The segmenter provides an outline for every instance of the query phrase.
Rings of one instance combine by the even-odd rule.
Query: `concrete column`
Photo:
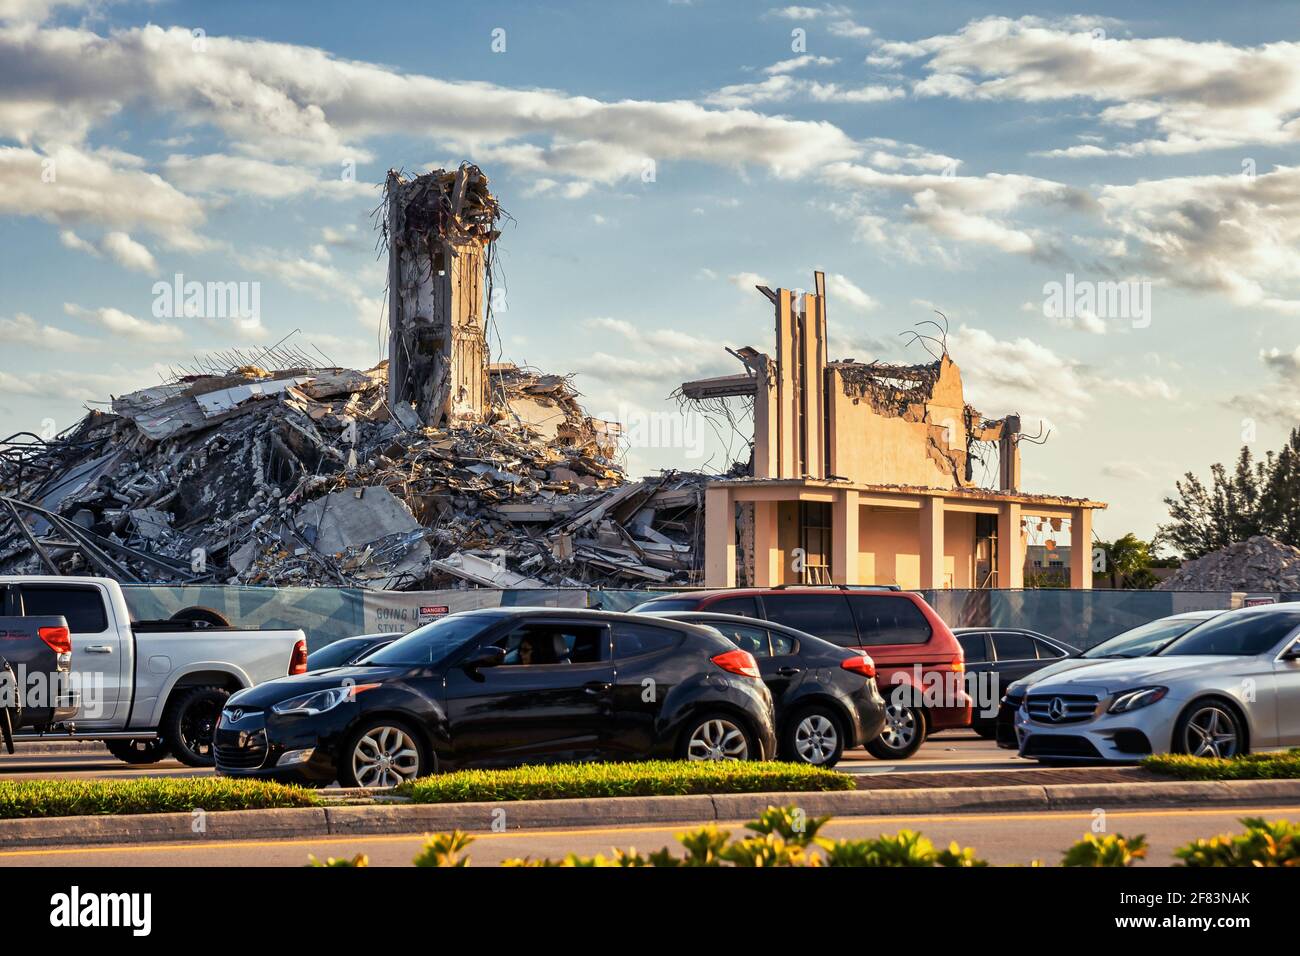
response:
[[[937,497],[923,497],[919,514],[920,578],[919,586],[924,589],[944,588],[946,582],[945,573],[944,548],[945,539],[944,526],[944,499]]]
[[[797,426],[798,393],[796,335],[792,307],[792,295],[790,290],[778,288],[776,308],[776,341],[777,387],[776,392],[778,449],[777,456],[777,473],[774,478],[802,477],[798,459],[799,440]]]
[[[730,588],[736,586],[736,533],[732,489],[725,487],[708,487],[705,493],[705,586],[717,588]]]
[[[859,518],[860,508],[858,491],[850,489],[845,489],[838,492],[832,506],[832,545],[831,578],[834,584],[859,584],[858,562],[859,550]]]
[[[998,588],[1023,589],[1023,573],[1026,554],[1021,535],[1021,505],[1017,502],[1003,502],[1000,506],[998,517]]]
[[[779,421],[779,409],[777,397],[776,365],[765,358],[768,364],[757,373],[754,413],[754,478],[780,478],[778,425]]]
[[[1071,510],[1071,547],[1070,570],[1070,587],[1074,589],[1092,589],[1092,509],[1076,508]]]
[[[778,537],[778,503],[773,501],[754,502],[754,547],[755,587],[772,587],[784,583]]]

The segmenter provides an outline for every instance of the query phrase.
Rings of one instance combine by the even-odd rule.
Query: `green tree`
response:
[[[1263,459],[1255,460],[1248,446],[1243,446],[1231,473],[1221,462],[1211,466],[1209,486],[1190,471],[1176,485],[1176,495],[1164,498],[1171,520],[1160,527],[1155,541],[1173,548],[1190,560],[1256,535],[1267,535],[1292,546],[1300,546],[1300,429],[1293,429],[1287,442],[1278,453],[1268,452]]]
[[[1112,542],[1100,542],[1099,546],[1105,551],[1107,572],[1112,574],[1117,587],[1135,589],[1151,589],[1159,581],[1150,569],[1156,560],[1152,555],[1153,545],[1139,538],[1131,532]]]

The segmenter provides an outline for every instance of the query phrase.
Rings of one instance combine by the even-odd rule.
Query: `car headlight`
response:
[[[1167,687],[1153,686],[1124,691],[1117,695],[1107,710],[1112,714],[1124,713],[1150,705],[1164,698],[1168,692]]]
[[[354,699],[357,693],[380,686],[377,682],[369,684],[351,684],[308,693],[279,702],[271,707],[272,712],[281,715],[295,714],[314,715],[329,711],[343,703]]]

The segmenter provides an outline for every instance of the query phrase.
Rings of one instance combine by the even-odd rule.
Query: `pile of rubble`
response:
[[[1266,536],[1254,536],[1243,542],[1239,542],[1185,563],[1177,572],[1157,585],[1157,590],[1197,591],[1300,592],[1300,550]]]
[[[387,362],[368,370],[243,365],[218,374],[191,375],[115,398],[111,412],[95,411],[53,440],[12,440],[0,453],[0,573],[105,573],[126,582],[353,586],[408,590],[463,584],[520,588],[552,586],[641,586],[695,583],[699,578],[705,476],[672,473],[629,482],[618,460],[618,426],[585,416],[569,379],[505,364],[487,366],[488,409],[481,419],[427,428],[411,404],[388,402]]]

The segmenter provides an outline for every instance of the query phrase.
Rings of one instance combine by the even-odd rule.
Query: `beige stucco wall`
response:
[[[909,590],[921,587],[921,560],[918,529],[919,513],[914,510],[862,508],[859,521],[859,584],[896,584]],[[944,524],[944,587],[964,588],[971,587],[974,544],[974,515],[966,513],[947,513]]]
[[[941,488],[958,487],[964,478],[964,462],[967,449],[962,382],[958,366],[945,356],[935,388],[928,403],[910,406],[902,417],[878,413],[866,398],[846,394],[842,373],[837,369],[830,370],[827,399],[830,413],[830,458],[832,474],[843,476],[857,483],[899,484]],[[945,453],[950,449],[956,453],[949,459]]]

